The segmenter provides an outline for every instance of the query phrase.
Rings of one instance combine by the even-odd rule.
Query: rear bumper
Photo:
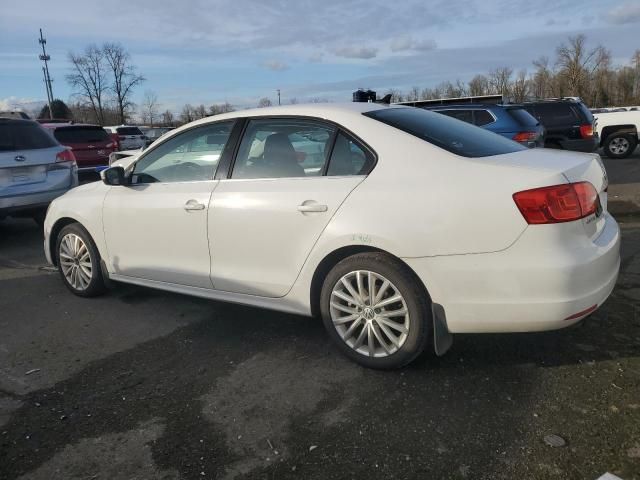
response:
[[[599,147],[599,137],[594,135],[591,139],[570,139],[559,142],[564,149],[573,151],[590,153],[596,151]]]
[[[586,236],[581,222],[558,225],[538,225],[528,227],[517,242],[506,250],[494,253],[403,259],[423,280],[434,302],[443,305],[449,330],[454,333],[521,332],[559,329],[576,323],[589,314],[575,315],[602,304],[610,294],[616,282],[620,263],[620,235],[618,225],[607,212],[605,226],[597,238],[593,241]],[[546,228],[557,227],[555,231]]]

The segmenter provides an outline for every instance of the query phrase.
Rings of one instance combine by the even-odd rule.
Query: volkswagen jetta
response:
[[[558,329],[579,321],[603,304],[616,282],[619,266],[619,228],[607,211],[607,177],[598,155],[526,148],[496,134],[443,115],[414,108],[357,103],[278,107],[235,112],[199,120],[168,133],[147,149],[102,172],[103,181],[78,187],[52,202],[45,223],[45,251],[49,261],[57,265],[64,283],[75,294],[88,297],[102,293],[108,281],[119,281],[214,299],[321,317],[331,337],[347,356],[368,367],[389,368],[406,365],[430,344],[441,355],[450,346],[452,333],[519,332]]]

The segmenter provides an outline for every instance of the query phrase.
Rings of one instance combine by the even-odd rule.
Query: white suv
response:
[[[119,144],[120,150],[132,150],[142,148],[146,146],[146,137],[137,126],[132,126],[123,125],[119,126],[114,126],[102,127],[109,133],[113,135],[111,136],[117,135],[117,140]]]

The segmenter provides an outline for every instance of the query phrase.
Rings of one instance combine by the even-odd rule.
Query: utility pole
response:
[[[281,103],[281,94],[280,89],[277,89],[278,100],[278,104],[280,107]]]
[[[39,55],[39,59],[44,62],[43,73],[44,77],[44,81],[47,94],[50,118],[53,119],[52,102],[54,98],[52,93],[51,80],[49,73],[48,66],[48,61],[50,60],[50,56],[46,54],[45,46],[46,40],[43,36],[41,28],[40,30],[40,37],[38,41],[41,44],[43,53]]]

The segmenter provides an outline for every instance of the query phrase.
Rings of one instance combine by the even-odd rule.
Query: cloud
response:
[[[0,98],[0,110],[4,111],[8,110],[27,111],[31,111],[35,109],[40,109],[46,102],[32,98],[20,98],[13,96],[4,98]]]
[[[324,57],[324,54],[321,52],[315,52],[310,55],[309,55],[308,59],[309,61],[314,63],[318,63],[322,61]]]
[[[374,47],[364,47],[347,46],[334,49],[333,53],[337,56],[346,58],[359,59],[370,59],[376,57],[378,49]]]
[[[390,48],[392,52],[413,51],[427,51],[435,49],[437,47],[436,42],[432,39],[415,40],[409,35],[403,35],[393,39],[390,44]]]
[[[618,6],[609,11],[607,15],[607,19],[610,23],[617,24],[624,24],[640,22],[640,3],[634,2],[628,2]]]
[[[263,63],[262,66],[267,69],[269,70],[276,71],[283,71],[288,69],[289,68],[288,64],[278,60],[275,60],[271,59],[273,60],[268,60]]]

